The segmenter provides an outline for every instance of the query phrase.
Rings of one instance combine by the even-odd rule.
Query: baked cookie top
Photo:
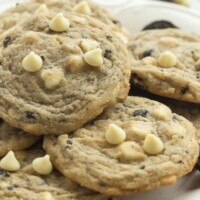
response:
[[[89,0],[30,0],[23,3],[17,4],[16,5],[16,6],[9,9],[4,12],[0,15],[1,20],[0,21],[0,33],[5,31],[12,27],[21,21],[24,21],[24,19],[30,18],[33,13],[37,12],[40,14],[44,13],[48,13],[50,9],[50,11],[68,13],[69,11],[73,11],[75,13],[79,13],[93,17],[109,25],[109,28],[116,32],[116,36],[117,35],[123,39],[121,40],[127,40],[125,35],[128,34],[122,27],[119,21],[109,14],[110,13],[100,6]],[[120,33],[123,32],[122,34]]]
[[[73,135],[45,136],[43,147],[51,157],[53,163],[58,170],[67,177],[87,187],[100,192],[111,195],[122,195],[146,191],[156,188],[163,185],[169,185],[175,183],[177,179],[191,171],[198,157],[199,149],[198,145],[195,139],[195,129],[189,121],[179,115],[172,113],[170,109],[161,103],[143,98],[135,97],[128,97],[123,104],[120,103],[104,112],[99,118],[73,133]]]
[[[18,172],[10,173],[4,170],[0,169],[0,182],[1,180],[0,189],[0,198],[3,200],[11,199],[16,200],[20,199],[37,200],[42,200],[46,199],[59,200],[65,199],[74,200],[89,200],[87,199],[96,200],[112,200],[112,197],[107,197],[98,193],[85,188],[71,181],[65,177],[60,174],[59,172],[55,171],[48,175],[42,176],[33,171],[31,164],[33,159],[44,156],[45,152],[40,148],[37,147],[26,151],[15,152],[16,157],[21,164],[21,168]]]
[[[36,143],[39,139],[40,137],[28,134],[23,131],[12,127],[2,120],[0,120],[0,157],[4,156],[6,154],[10,151],[12,150],[15,151],[23,150],[31,146]]]
[[[184,101],[192,102],[196,103],[200,103],[200,36],[192,33],[188,33],[182,30],[174,29],[165,29],[163,30],[151,30],[142,32],[135,35],[130,42],[129,49],[133,57],[132,66],[132,83],[146,90],[158,95],[172,98]]]
[[[57,134],[70,133],[98,115],[105,109],[126,98],[129,90],[129,80],[131,71],[128,52],[126,47],[122,43],[104,24],[99,21],[89,17],[68,12],[68,14],[64,15],[51,12],[45,15],[35,15],[26,21],[17,25],[0,36],[0,116],[6,121],[12,125],[34,134]],[[63,27],[68,29],[64,32]]]

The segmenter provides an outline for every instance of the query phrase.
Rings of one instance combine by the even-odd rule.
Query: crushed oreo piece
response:
[[[151,56],[154,50],[155,49],[150,48],[152,49],[145,50],[139,57],[140,59],[144,59],[143,58]]]
[[[133,115],[134,117],[139,116],[146,117],[148,113],[148,110],[144,109],[139,109],[141,110],[135,110],[133,113]]]
[[[9,173],[5,170],[1,169],[0,170],[0,175],[4,177],[10,177]]]
[[[190,86],[186,85],[185,86],[181,88],[180,93],[180,95],[184,95],[189,91],[189,87]]]
[[[11,37],[8,36],[4,38],[3,43],[3,44],[5,48],[9,45],[11,44]]]
[[[43,56],[40,56],[43,62],[44,60],[45,62],[45,56],[41,55]]]
[[[120,25],[121,24],[119,20],[114,19],[114,20],[111,21],[115,24],[119,24]]]
[[[143,165],[139,168],[141,169],[145,169],[145,165]]]
[[[37,118],[33,115],[35,114],[29,111],[27,111],[26,114],[26,118],[28,119],[35,120]]]
[[[107,35],[106,37],[109,41],[110,39],[111,41],[112,37],[111,35]]]
[[[73,145],[73,141],[71,140],[67,140],[67,144],[72,145]]]
[[[111,59],[112,51],[108,49],[106,49],[104,55],[105,58],[110,59]]]
[[[155,29],[159,29],[174,28],[178,28],[177,26],[170,22],[165,20],[157,20],[159,21],[155,21],[145,26],[142,30],[148,30]]]
[[[12,190],[14,190],[14,187],[12,186],[8,186],[7,189],[11,191]]]

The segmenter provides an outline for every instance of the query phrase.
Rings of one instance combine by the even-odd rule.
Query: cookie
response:
[[[114,198],[108,197],[80,186],[66,178],[56,171],[54,171],[49,175],[45,176],[41,176],[32,170],[31,171],[31,166],[32,160],[38,157],[45,155],[45,153],[42,149],[36,148],[26,151],[16,152],[15,154],[21,165],[21,171],[14,173],[10,173],[4,170],[0,170],[0,182],[1,180],[0,189],[0,198],[3,200],[12,199],[16,200],[20,199],[29,200],[44,200],[48,199],[57,200],[62,200],[66,199],[73,200],[89,200],[87,199],[94,200],[114,200]],[[26,169],[29,168],[29,170]]]
[[[129,49],[133,57],[132,66],[132,77],[131,82],[135,85],[143,89],[158,95],[171,98],[189,102],[200,103],[200,83],[199,79],[200,75],[199,73],[200,67],[200,50],[199,46],[200,42],[200,36],[192,33],[188,33],[182,30],[174,29],[167,29],[163,30],[152,30],[146,31],[139,33],[133,37],[129,45]]]
[[[35,15],[30,19],[14,27],[0,36],[0,98],[0,116],[11,125],[37,135],[46,134],[57,134],[70,133],[98,115],[105,109],[126,98],[129,90],[129,81],[131,70],[127,48],[104,24],[99,21],[89,17],[68,12],[68,14],[64,15],[50,12],[48,15]],[[57,26],[52,23],[56,20],[64,20],[67,30],[60,32],[52,31]]]
[[[2,120],[0,120],[0,157],[1,157],[8,153],[8,151],[12,151],[10,150],[16,151],[23,150],[31,146],[37,142],[40,138],[40,137],[28,134],[29,133],[22,132],[24,131],[12,127]]]
[[[106,111],[94,121],[86,125],[82,128],[76,131],[71,135],[49,136],[45,136],[43,147],[50,156],[53,163],[58,170],[67,177],[91,189],[110,195],[124,195],[146,191],[165,185],[170,185],[175,183],[178,178],[190,172],[195,164],[198,157],[199,147],[195,139],[195,129],[191,123],[183,117],[176,114],[172,113],[170,109],[161,103],[147,99],[138,97],[128,97],[124,103],[120,103]]]
[[[180,115],[181,115],[193,123],[193,124],[197,130],[196,137],[199,144],[200,146],[200,123],[199,125],[200,117],[200,108],[188,107],[184,107],[170,104],[166,104],[171,108],[171,110],[174,112]]]
[[[108,24],[110,28],[111,29],[116,32],[116,36],[117,34],[123,41],[128,42],[125,40],[127,40],[126,36],[128,36],[128,32],[123,28],[122,27],[119,21],[112,16],[104,9],[91,1],[75,0],[31,0],[24,3],[16,4],[16,6],[10,9],[9,9],[0,15],[1,20],[0,23],[0,33],[5,31],[12,27],[19,22],[31,17],[33,13],[37,12],[38,9],[45,3],[46,7],[41,9],[43,10],[39,12],[48,12],[48,10],[54,11],[57,12],[62,12],[67,14],[69,11],[73,11],[74,9],[78,4],[87,2],[86,5],[88,4],[89,8],[85,8],[89,13],[82,11],[83,10],[73,12],[79,12],[83,14],[88,15],[95,18],[100,20],[106,24]]]

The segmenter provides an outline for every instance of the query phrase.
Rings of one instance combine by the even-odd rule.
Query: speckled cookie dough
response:
[[[13,150],[13,151],[17,151],[25,149],[31,146],[36,143],[39,139],[41,137],[31,135],[23,131],[12,127],[2,120],[0,118],[0,157],[4,156],[6,154],[10,151]]]
[[[70,133],[98,115],[106,108],[112,106],[116,103],[124,100],[127,96],[129,88],[129,81],[131,69],[130,65],[128,52],[124,44],[101,22],[90,17],[68,12],[67,15],[50,12],[45,15],[35,15],[6,32],[0,36],[0,116],[11,125],[22,129],[28,132],[39,135],[46,134],[57,134]],[[70,24],[67,30],[59,31],[61,27],[65,27],[66,19]]]
[[[105,196],[94,191],[85,188],[71,181],[63,176],[58,172],[54,171],[49,175],[41,176],[34,171],[31,166],[32,160],[45,155],[45,153],[42,149],[37,147],[37,148],[26,151],[15,152],[15,154],[21,165],[21,169],[16,173],[10,173],[4,170],[0,169],[0,182],[1,180],[0,189],[0,198],[3,200],[17,200],[21,199],[26,200],[77,200],[114,200],[115,198]]]
[[[143,89],[151,92],[158,95],[162,96],[176,99],[189,102],[200,103],[200,36],[192,33],[188,33],[182,30],[174,29],[166,29],[164,30],[152,30],[146,31],[139,33],[133,37],[129,45],[129,49],[134,58],[132,62],[132,78],[131,80],[134,85],[138,86]]]
[[[73,135],[61,135],[57,137],[53,136],[45,136],[43,147],[50,156],[55,167],[63,174],[73,180],[91,189],[110,195],[122,195],[146,191],[166,185],[174,184],[178,178],[190,172],[195,164],[199,153],[199,147],[195,137],[195,128],[188,120],[176,114],[172,113],[168,107],[158,102],[143,98],[137,97],[128,97],[124,103],[120,103],[106,111],[96,119],[73,133]],[[108,139],[107,133],[115,143]],[[123,131],[126,135],[124,140]]]
[[[167,104],[171,109],[174,112],[180,115],[181,115],[193,123],[193,124],[197,130],[196,137],[199,144],[200,146],[200,122],[199,124],[200,120],[200,110],[199,106],[198,108],[188,106],[188,107],[179,106],[171,104]]]
[[[79,13],[81,14],[90,16],[100,20],[109,26],[110,30],[111,28],[126,44],[127,40],[128,32],[122,27],[119,21],[112,16],[104,9],[91,1],[87,0],[34,0],[30,0],[23,3],[18,4],[14,7],[6,11],[0,15],[1,20],[0,21],[0,33],[5,31],[12,27],[19,22],[31,17],[33,13],[36,13],[40,15],[45,14],[46,14],[50,11],[60,12],[67,13],[72,10],[75,13]]]

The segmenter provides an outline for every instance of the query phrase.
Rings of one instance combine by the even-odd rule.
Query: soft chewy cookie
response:
[[[71,181],[56,171],[54,171],[49,175],[41,176],[35,172],[31,169],[31,164],[33,159],[44,156],[45,152],[40,148],[36,148],[26,151],[15,152],[17,158],[21,165],[21,170],[15,173],[10,173],[4,170],[0,170],[0,182],[1,180],[0,189],[0,197],[2,200],[6,200],[10,199],[17,200],[21,199],[28,200],[66,200],[64,199],[71,200],[111,200],[115,198],[105,196],[98,193],[85,188]]]
[[[12,127],[2,120],[0,120],[0,157],[3,156],[11,150],[16,151],[22,150],[27,148],[31,146],[39,140],[39,137],[28,134],[23,131]]]
[[[167,29],[163,30],[152,30],[146,31],[139,33],[133,37],[130,43],[129,48],[133,56],[132,69],[132,83],[146,90],[158,95],[172,98],[185,101],[191,102],[200,103],[200,72],[199,74],[200,66],[200,36],[192,33],[188,33],[182,30],[174,29]]]
[[[92,18],[86,16],[70,13],[66,15],[51,13],[44,15],[36,15],[6,32],[0,36],[0,61],[1,65],[0,70],[0,116],[6,121],[12,125],[34,134],[57,134],[70,133],[98,115],[105,109],[126,98],[129,89],[130,65],[127,49],[117,37],[101,22]],[[64,20],[64,25],[68,26],[66,31],[58,32],[51,30],[58,27],[50,22],[58,20]]]
[[[109,28],[115,31],[116,35],[120,37],[124,42],[127,42],[126,34],[127,36],[128,34],[121,26],[120,22],[113,17],[104,9],[91,1],[87,0],[86,1],[80,0],[31,0],[23,3],[18,4],[14,7],[7,10],[3,13],[0,16],[0,33],[12,27],[16,24],[23,20],[31,17],[33,13],[37,13],[38,11],[38,14],[47,13],[50,11],[60,12],[67,13],[72,10],[75,13],[80,13],[84,15],[88,15],[95,18],[100,20],[105,23],[109,25]]]
[[[179,115],[172,113],[170,109],[162,104],[148,99],[136,97],[128,97],[123,104],[118,104],[112,108],[106,111],[96,120],[76,131],[71,135],[60,135],[59,137],[51,136],[46,136],[44,142],[44,147],[57,169],[66,176],[75,181],[87,187],[106,194],[121,195],[146,191],[165,185],[169,185],[175,183],[177,178],[182,176],[191,171],[197,159],[199,151],[198,145],[195,139],[195,129],[189,121]]]

